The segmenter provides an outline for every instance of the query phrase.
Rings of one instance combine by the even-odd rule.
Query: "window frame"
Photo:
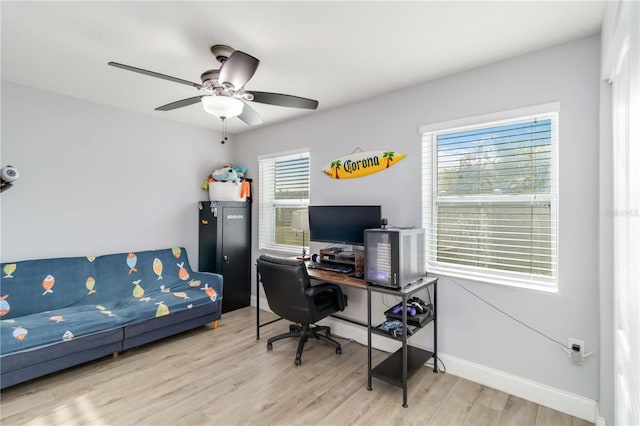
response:
[[[553,292],[558,292],[559,200],[559,135],[560,105],[558,101],[534,106],[469,117],[443,122],[424,125],[419,128],[422,138],[422,225],[426,232],[425,245],[425,263],[429,273],[503,285]],[[444,199],[436,193],[438,180],[437,158],[438,148],[436,143],[438,135],[455,133],[471,130],[501,126],[534,120],[535,119],[551,119],[551,194],[529,193],[525,194],[473,195],[448,196],[446,201],[464,203],[495,202],[517,203],[521,205],[524,200],[537,203],[545,202],[550,204],[550,219],[555,226],[552,230],[551,252],[552,266],[551,277],[529,273],[508,271],[478,266],[461,265],[437,260],[437,245],[438,207],[437,202]]]
[[[258,159],[259,179],[258,210],[258,249],[291,254],[299,254],[302,250],[302,245],[279,244],[275,242],[276,233],[275,229],[276,225],[276,209],[284,207],[297,208],[307,208],[310,202],[311,181],[310,177],[311,163],[310,149],[306,148],[259,156]],[[277,200],[275,198],[275,162],[296,158],[307,158],[309,162],[309,174],[308,178],[309,192],[309,198]],[[274,173],[269,177],[265,176],[266,172],[264,168],[268,162]]]

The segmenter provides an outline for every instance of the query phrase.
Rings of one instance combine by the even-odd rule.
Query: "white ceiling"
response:
[[[203,111],[199,104],[167,112],[154,111],[155,107],[199,94],[194,88],[107,66],[107,62],[114,61],[198,82],[202,71],[220,68],[208,49],[214,44],[226,44],[261,59],[259,69],[246,86],[247,90],[270,91],[317,99],[320,111],[557,44],[599,32],[604,3],[600,1],[423,2],[373,1],[346,2],[310,1],[246,2],[47,2],[1,1],[1,70],[3,79],[46,90],[191,125],[221,129],[219,120]],[[267,125],[314,112],[252,103]],[[236,133],[250,128],[236,118],[229,121],[229,132]]]

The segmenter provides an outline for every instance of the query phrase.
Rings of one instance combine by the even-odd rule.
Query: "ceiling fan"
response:
[[[194,87],[200,91],[201,95],[179,100],[154,109],[160,111],[168,111],[201,102],[205,111],[222,119],[226,140],[226,119],[236,116],[248,125],[257,125],[263,122],[257,112],[246,103],[247,101],[287,107],[307,109],[317,109],[319,101],[291,95],[277,93],[245,90],[245,85],[253,76],[260,62],[258,59],[248,54],[225,45],[215,45],[210,48],[212,53],[221,64],[220,69],[208,70],[201,75],[201,84],[159,73],[115,62],[109,62],[108,65],[154,77]]]

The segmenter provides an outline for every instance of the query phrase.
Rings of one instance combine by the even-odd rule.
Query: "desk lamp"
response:
[[[306,248],[304,244],[305,238],[304,240],[305,232],[309,232],[309,218],[307,209],[303,209],[299,210],[292,211],[291,229],[298,232],[302,232],[302,255],[297,259],[304,260],[308,260],[309,258],[306,252]]]

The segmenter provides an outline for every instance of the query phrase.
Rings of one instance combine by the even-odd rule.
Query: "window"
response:
[[[554,291],[557,285],[557,223],[558,187],[556,167],[557,162],[558,104],[553,104],[464,120],[421,127],[423,151],[423,225],[427,234],[426,241],[427,269],[431,272],[477,280]]]
[[[309,152],[297,152],[259,158],[259,189],[259,248],[295,253],[299,253],[302,246],[309,247],[309,233],[291,229],[292,211],[308,208],[309,202]]]

